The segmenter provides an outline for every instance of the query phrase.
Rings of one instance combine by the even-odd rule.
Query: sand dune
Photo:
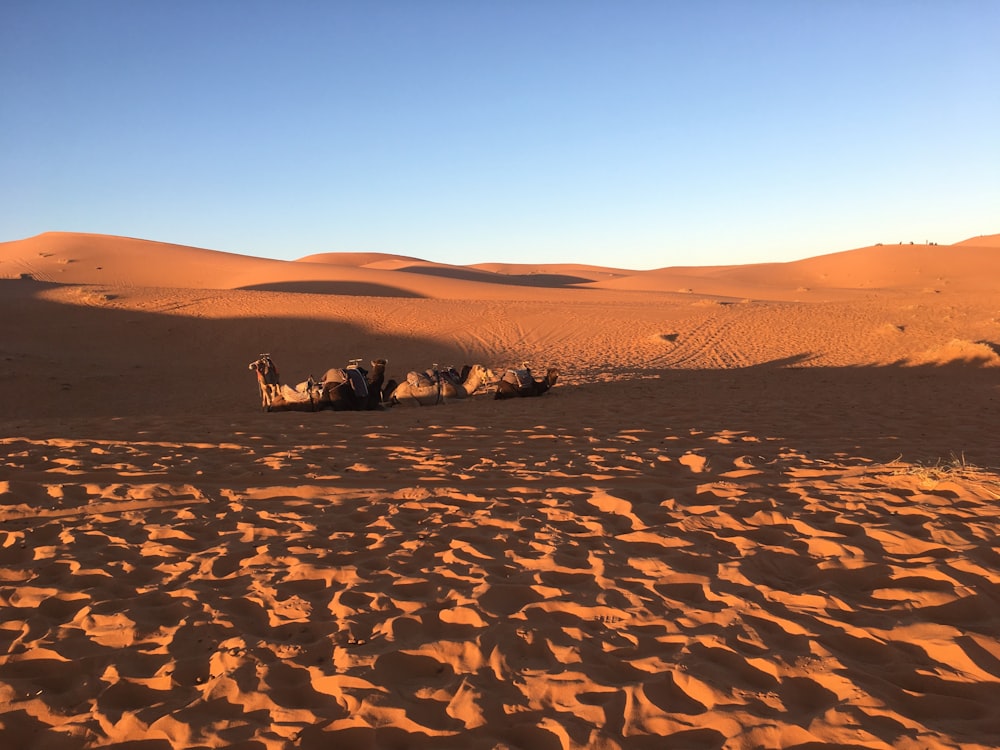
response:
[[[967,246],[991,248],[1000,247],[1000,233],[993,235],[982,235],[955,243],[955,246]]]
[[[858,292],[894,290],[930,293],[953,292],[1000,292],[1000,258],[992,238],[986,237],[950,246],[930,245],[879,245],[791,262],[728,267],[667,268],[603,282],[601,287],[638,290],[666,290],[736,297],[745,295],[758,299],[815,301],[856,297]]]
[[[378,254],[329,254],[284,262],[114,237],[50,234],[0,245],[0,689],[0,746],[35,748],[701,748],[991,748],[1000,736],[1000,568],[996,516],[1000,495],[1000,320],[996,306],[1000,234],[950,246],[874,246],[786,264],[638,272],[581,265],[464,267]],[[390,378],[438,364],[561,366],[562,380],[542,398],[496,401],[488,393],[438,406],[365,412],[262,412],[250,361],[269,350],[289,385],[356,358],[386,357]]]
[[[137,239],[66,233],[48,233],[29,239],[0,243],[0,278],[27,278],[61,284],[100,284],[207,289],[248,289],[378,296],[424,297],[460,299],[510,298],[512,285],[551,289],[565,288],[665,292],[731,297],[738,299],[816,301],[857,297],[858,292],[877,290],[976,292],[1000,291],[1000,258],[996,252],[1000,235],[974,238],[954,245],[880,245],[790,262],[737,266],[664,268],[646,272],[577,264],[538,265],[491,263],[463,266],[435,263],[407,256],[372,253],[326,253],[306,256],[296,261],[279,261]],[[538,296],[530,291],[522,299]]]
[[[349,254],[341,258],[327,254],[308,257],[298,261],[280,261],[135,239],[65,233],[49,233],[28,239],[0,244],[0,278],[28,278],[49,283],[201,289],[236,289],[362,296],[455,298],[460,299],[509,296],[496,286],[509,284],[513,277],[389,255],[376,260],[373,254]],[[435,281],[428,287],[427,276]]]

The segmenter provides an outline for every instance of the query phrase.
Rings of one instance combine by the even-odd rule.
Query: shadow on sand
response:
[[[353,296],[364,297],[419,298],[424,296],[411,291],[392,286],[362,282],[344,281],[289,281],[243,286],[240,290],[327,295]]]
[[[419,266],[411,266],[396,269],[402,272],[495,284],[547,288],[570,288],[583,284],[591,283],[591,279],[572,275],[539,273],[535,274],[504,274],[472,269],[450,268]]]

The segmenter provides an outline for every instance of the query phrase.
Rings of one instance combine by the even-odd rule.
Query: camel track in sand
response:
[[[751,366],[761,361],[761,352],[753,352],[739,342],[750,342],[760,327],[758,319],[759,310],[738,309],[733,305],[712,303],[712,310],[701,310],[694,316],[683,309],[676,339],[667,344],[662,334],[649,334],[664,322],[654,320],[666,311],[650,312],[647,321],[636,330],[634,322],[623,316],[619,325],[608,325],[607,310],[599,305],[562,305],[556,313],[555,307],[512,311],[509,306],[500,304],[489,306],[460,330],[458,338],[465,351],[480,350],[498,366],[528,361],[534,366],[562,364],[564,384],[593,379],[613,380],[638,376],[652,369],[734,369]],[[561,322],[562,328],[553,328],[547,321],[555,313],[562,321],[573,319],[576,325],[571,329]],[[568,329],[576,332],[575,338],[567,334]]]
[[[751,366],[757,362],[737,344],[740,337],[735,335],[742,327],[750,322],[748,314],[727,304],[721,312],[710,316],[685,333],[678,334],[675,346],[668,352],[653,359],[649,364],[662,368],[697,369],[733,369]]]
[[[544,315],[535,310],[527,311],[523,315],[503,303],[487,304],[481,314],[461,330],[458,343],[467,354],[474,359],[480,357],[493,361],[495,366],[516,366],[526,361],[536,367],[544,363],[538,359],[564,359],[568,348],[567,340],[571,338],[568,331],[554,337],[553,331],[540,329],[538,323]]]
[[[463,325],[455,328],[452,332],[454,342],[467,358],[475,359],[480,358],[490,359],[496,357],[507,349],[509,341],[523,339],[524,333],[522,328],[500,313],[500,309],[495,305],[488,304]]]

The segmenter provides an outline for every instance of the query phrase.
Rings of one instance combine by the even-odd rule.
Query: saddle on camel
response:
[[[261,354],[258,359],[249,365],[249,369],[256,372],[263,411],[317,411],[324,410],[349,411],[381,409],[382,391],[387,361],[383,359],[373,360],[371,372],[360,366],[360,359],[351,360],[346,368],[330,368],[318,382],[311,377],[293,387],[281,383],[278,370],[269,354]]]
[[[521,397],[534,397],[541,396],[555,385],[560,374],[560,370],[556,367],[549,367],[544,377],[535,379],[527,362],[525,362],[518,368],[507,369],[497,383],[495,399],[507,399]]]

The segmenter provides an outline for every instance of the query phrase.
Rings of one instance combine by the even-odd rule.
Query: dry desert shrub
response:
[[[1000,355],[997,351],[996,345],[986,341],[975,341],[960,339],[953,339],[946,343],[924,352],[910,360],[910,364],[919,365],[941,365],[961,362],[978,364],[986,366],[1000,366]]]
[[[81,302],[88,305],[103,305],[115,299],[117,295],[112,294],[102,290],[89,287],[79,287],[76,291]]]
[[[964,455],[952,453],[948,460],[939,459],[932,463],[920,463],[900,465],[895,468],[894,474],[912,476],[919,480],[923,488],[932,489],[943,482],[957,482],[978,487],[994,499],[1000,499],[1000,474],[997,469],[984,468],[967,461]]]

